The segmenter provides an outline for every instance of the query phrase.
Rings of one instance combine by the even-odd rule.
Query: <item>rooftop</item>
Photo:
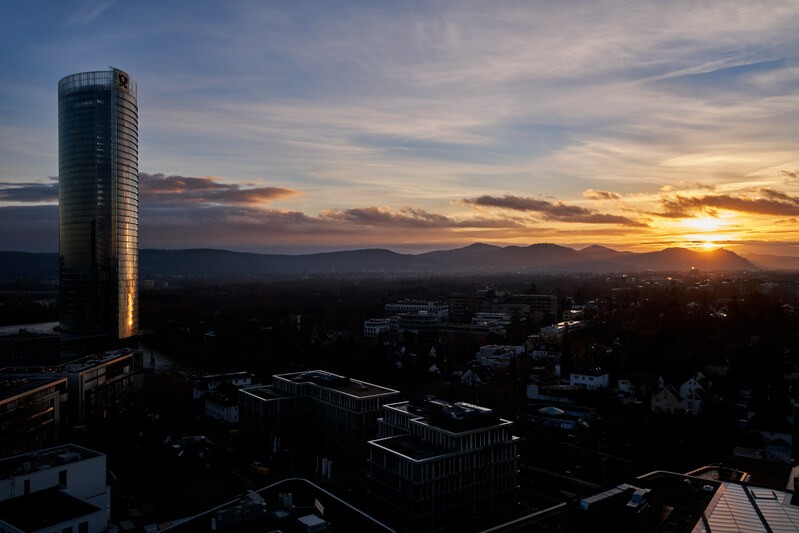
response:
[[[298,383],[308,382],[318,386],[333,390],[349,395],[360,398],[372,397],[398,394],[398,391],[384,387],[319,370],[310,371],[288,374],[279,375],[275,377],[289,380]]]
[[[63,382],[67,378],[59,377],[20,377],[0,376],[0,402],[14,398],[40,388],[54,385],[59,382]]]
[[[452,403],[432,398],[427,398],[420,401],[403,402],[386,406],[390,408],[401,410],[418,416],[412,420],[420,424],[432,426],[452,434],[459,434],[481,429],[506,425],[512,425],[512,422],[500,418],[492,409],[463,402]]]
[[[246,387],[239,390],[241,392],[255,396],[262,399],[269,400],[293,397],[290,395],[282,392],[276,389],[271,385],[260,385],[258,386]]]
[[[12,478],[25,473],[42,470],[56,466],[72,463],[101,456],[102,454],[74,444],[66,444],[11,457],[0,460],[0,479]]]
[[[101,366],[128,357],[132,357],[132,353],[130,350],[122,349],[123,350],[118,350],[90,356],[73,361],[66,364],[61,367],[60,370],[68,372],[79,372],[83,370],[98,366]]]
[[[446,455],[454,450],[438,448],[414,435],[405,434],[396,436],[370,441],[371,444],[387,449],[414,461],[420,462],[429,459]]]

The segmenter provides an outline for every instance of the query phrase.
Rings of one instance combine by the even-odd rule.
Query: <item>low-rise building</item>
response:
[[[608,388],[609,384],[609,376],[608,372],[598,367],[593,367],[573,371],[570,375],[570,385],[575,386],[580,386],[590,390],[594,390]]]
[[[364,321],[364,338],[376,338],[385,333],[391,332],[391,320],[384,318],[379,319],[375,318]]]
[[[0,377],[0,457],[6,457],[48,446],[58,437],[66,414],[67,388],[67,380],[63,377],[22,377],[10,375]]]
[[[128,350],[117,351],[85,357],[58,367],[53,373],[66,377],[68,382],[70,410],[73,424],[82,424],[88,419],[95,417],[105,418],[109,411],[117,409],[125,403],[131,394],[140,391],[142,386],[141,375],[135,372],[133,351]]]
[[[403,313],[416,313],[423,312],[435,315],[439,321],[446,322],[449,318],[449,305],[446,303],[421,300],[413,300],[408,299],[393,303],[384,305],[385,317],[390,317],[397,316]]]
[[[651,397],[651,410],[653,413],[666,414],[673,414],[682,412],[683,408],[682,404],[683,398],[673,386],[669,385],[661,389]]]
[[[243,371],[220,374],[205,375],[193,381],[193,396],[195,400],[199,399],[205,394],[215,390],[222,385],[228,384],[237,388],[252,385],[253,379],[253,374]]]
[[[76,533],[105,531],[110,517],[110,492],[106,484],[106,455],[72,444],[67,444],[0,460],[0,530],[12,532],[33,531],[72,531]]]
[[[137,371],[133,352],[128,348],[82,357],[53,366],[39,367],[20,367],[8,369],[14,373],[4,374],[7,378],[11,377],[40,379],[44,377],[65,378],[67,383],[68,399],[67,421],[69,425],[81,425],[95,417],[104,418],[117,409],[122,408],[131,395],[140,391],[142,386],[142,374]]]
[[[369,442],[369,491],[375,503],[413,530],[432,531],[480,523],[484,524],[510,515],[517,503],[517,438],[511,434],[512,422],[502,419],[490,409],[464,403],[450,403],[429,399],[422,402],[403,402],[385,405],[379,424],[379,438]]]
[[[440,324],[439,318],[437,314],[424,311],[414,311],[410,312],[402,312],[397,315],[397,329],[400,333],[409,332],[417,334],[424,332],[431,332],[437,330]]]

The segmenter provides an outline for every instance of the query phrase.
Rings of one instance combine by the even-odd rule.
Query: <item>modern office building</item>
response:
[[[512,422],[502,419],[490,409],[464,403],[450,403],[429,399],[422,402],[402,402],[383,406],[383,417],[378,420],[379,438],[369,442],[369,491],[375,502],[399,523],[407,525],[413,531],[457,530],[463,528],[473,529],[510,516],[518,503],[517,438],[511,434]]]
[[[47,376],[43,374],[29,377],[0,374],[0,457],[5,457],[45,447],[54,443],[59,436],[62,424],[66,417],[68,393],[66,377]]]
[[[447,321],[449,317],[449,304],[442,302],[437,302],[422,300],[414,300],[406,299],[395,303],[385,304],[384,308],[386,317],[393,317],[403,313],[426,313],[436,315],[439,321]]]
[[[126,73],[114,67],[107,71],[87,72],[70,75],[59,80],[59,213],[61,330],[64,338],[103,336],[116,340],[137,335],[138,327],[138,121],[136,82]]]
[[[365,462],[367,451],[367,440],[377,437],[377,419],[384,404],[396,402],[400,399],[399,391],[319,370],[272,376],[272,385],[240,389],[240,422],[242,430],[266,449],[276,451],[290,447],[308,449],[316,454],[347,465],[361,464]]]

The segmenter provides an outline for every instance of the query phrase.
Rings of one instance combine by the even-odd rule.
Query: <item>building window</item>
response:
[[[79,523],[78,528],[78,533],[89,533],[89,526],[88,521],[83,522]]]
[[[62,470],[60,471],[59,472],[59,485],[64,488],[68,487],[67,486],[67,470]]]
[[[29,495],[31,491],[30,486],[30,479],[26,479],[25,481],[24,479],[24,495]]]

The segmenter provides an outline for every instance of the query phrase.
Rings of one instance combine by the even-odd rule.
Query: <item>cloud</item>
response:
[[[715,216],[719,210],[726,210],[761,215],[784,216],[789,217],[799,215],[799,199],[779,191],[762,188],[757,191],[761,195],[757,197],[743,196],[735,196],[727,194],[716,195],[688,196],[677,195],[673,198],[665,198],[661,200],[662,211],[652,214],[666,218],[689,218],[701,213]]]
[[[115,1],[98,2],[91,0],[93,1],[84,1],[83,5],[78,7],[67,20],[68,25],[84,26],[90,24],[101,15],[115,3]]]
[[[505,228],[522,227],[521,222],[508,217],[498,218],[476,218],[462,219],[429,212],[423,209],[412,207],[404,207],[397,213],[387,208],[371,207],[341,210],[328,210],[320,213],[320,219],[325,221],[350,224],[361,227],[372,227],[384,229],[419,228],[451,229],[458,228]]]
[[[226,184],[218,182],[220,178],[213,176],[199,177],[188,177],[175,175],[151,174],[140,172],[139,177],[140,199],[141,204],[168,206],[187,205],[260,205],[301,194],[297,190],[279,187],[242,188],[239,184]]]
[[[583,197],[598,200],[617,200],[622,198],[621,194],[613,192],[600,190],[591,189],[587,189],[582,193]]]
[[[554,203],[529,197],[521,197],[513,195],[506,195],[499,197],[485,195],[477,198],[463,200],[464,203],[486,207],[493,207],[525,212],[535,212],[547,220],[554,220],[564,222],[599,224],[619,224],[629,226],[642,227],[647,225],[624,216],[594,212],[586,208],[574,205],[569,205],[559,201]]]
[[[784,176],[784,181],[787,185],[793,182],[799,181],[799,171],[795,171],[781,170],[781,175]]]
[[[0,182],[0,201],[20,203],[52,203],[58,201],[59,188],[57,182],[52,184],[34,183],[18,183]]]

